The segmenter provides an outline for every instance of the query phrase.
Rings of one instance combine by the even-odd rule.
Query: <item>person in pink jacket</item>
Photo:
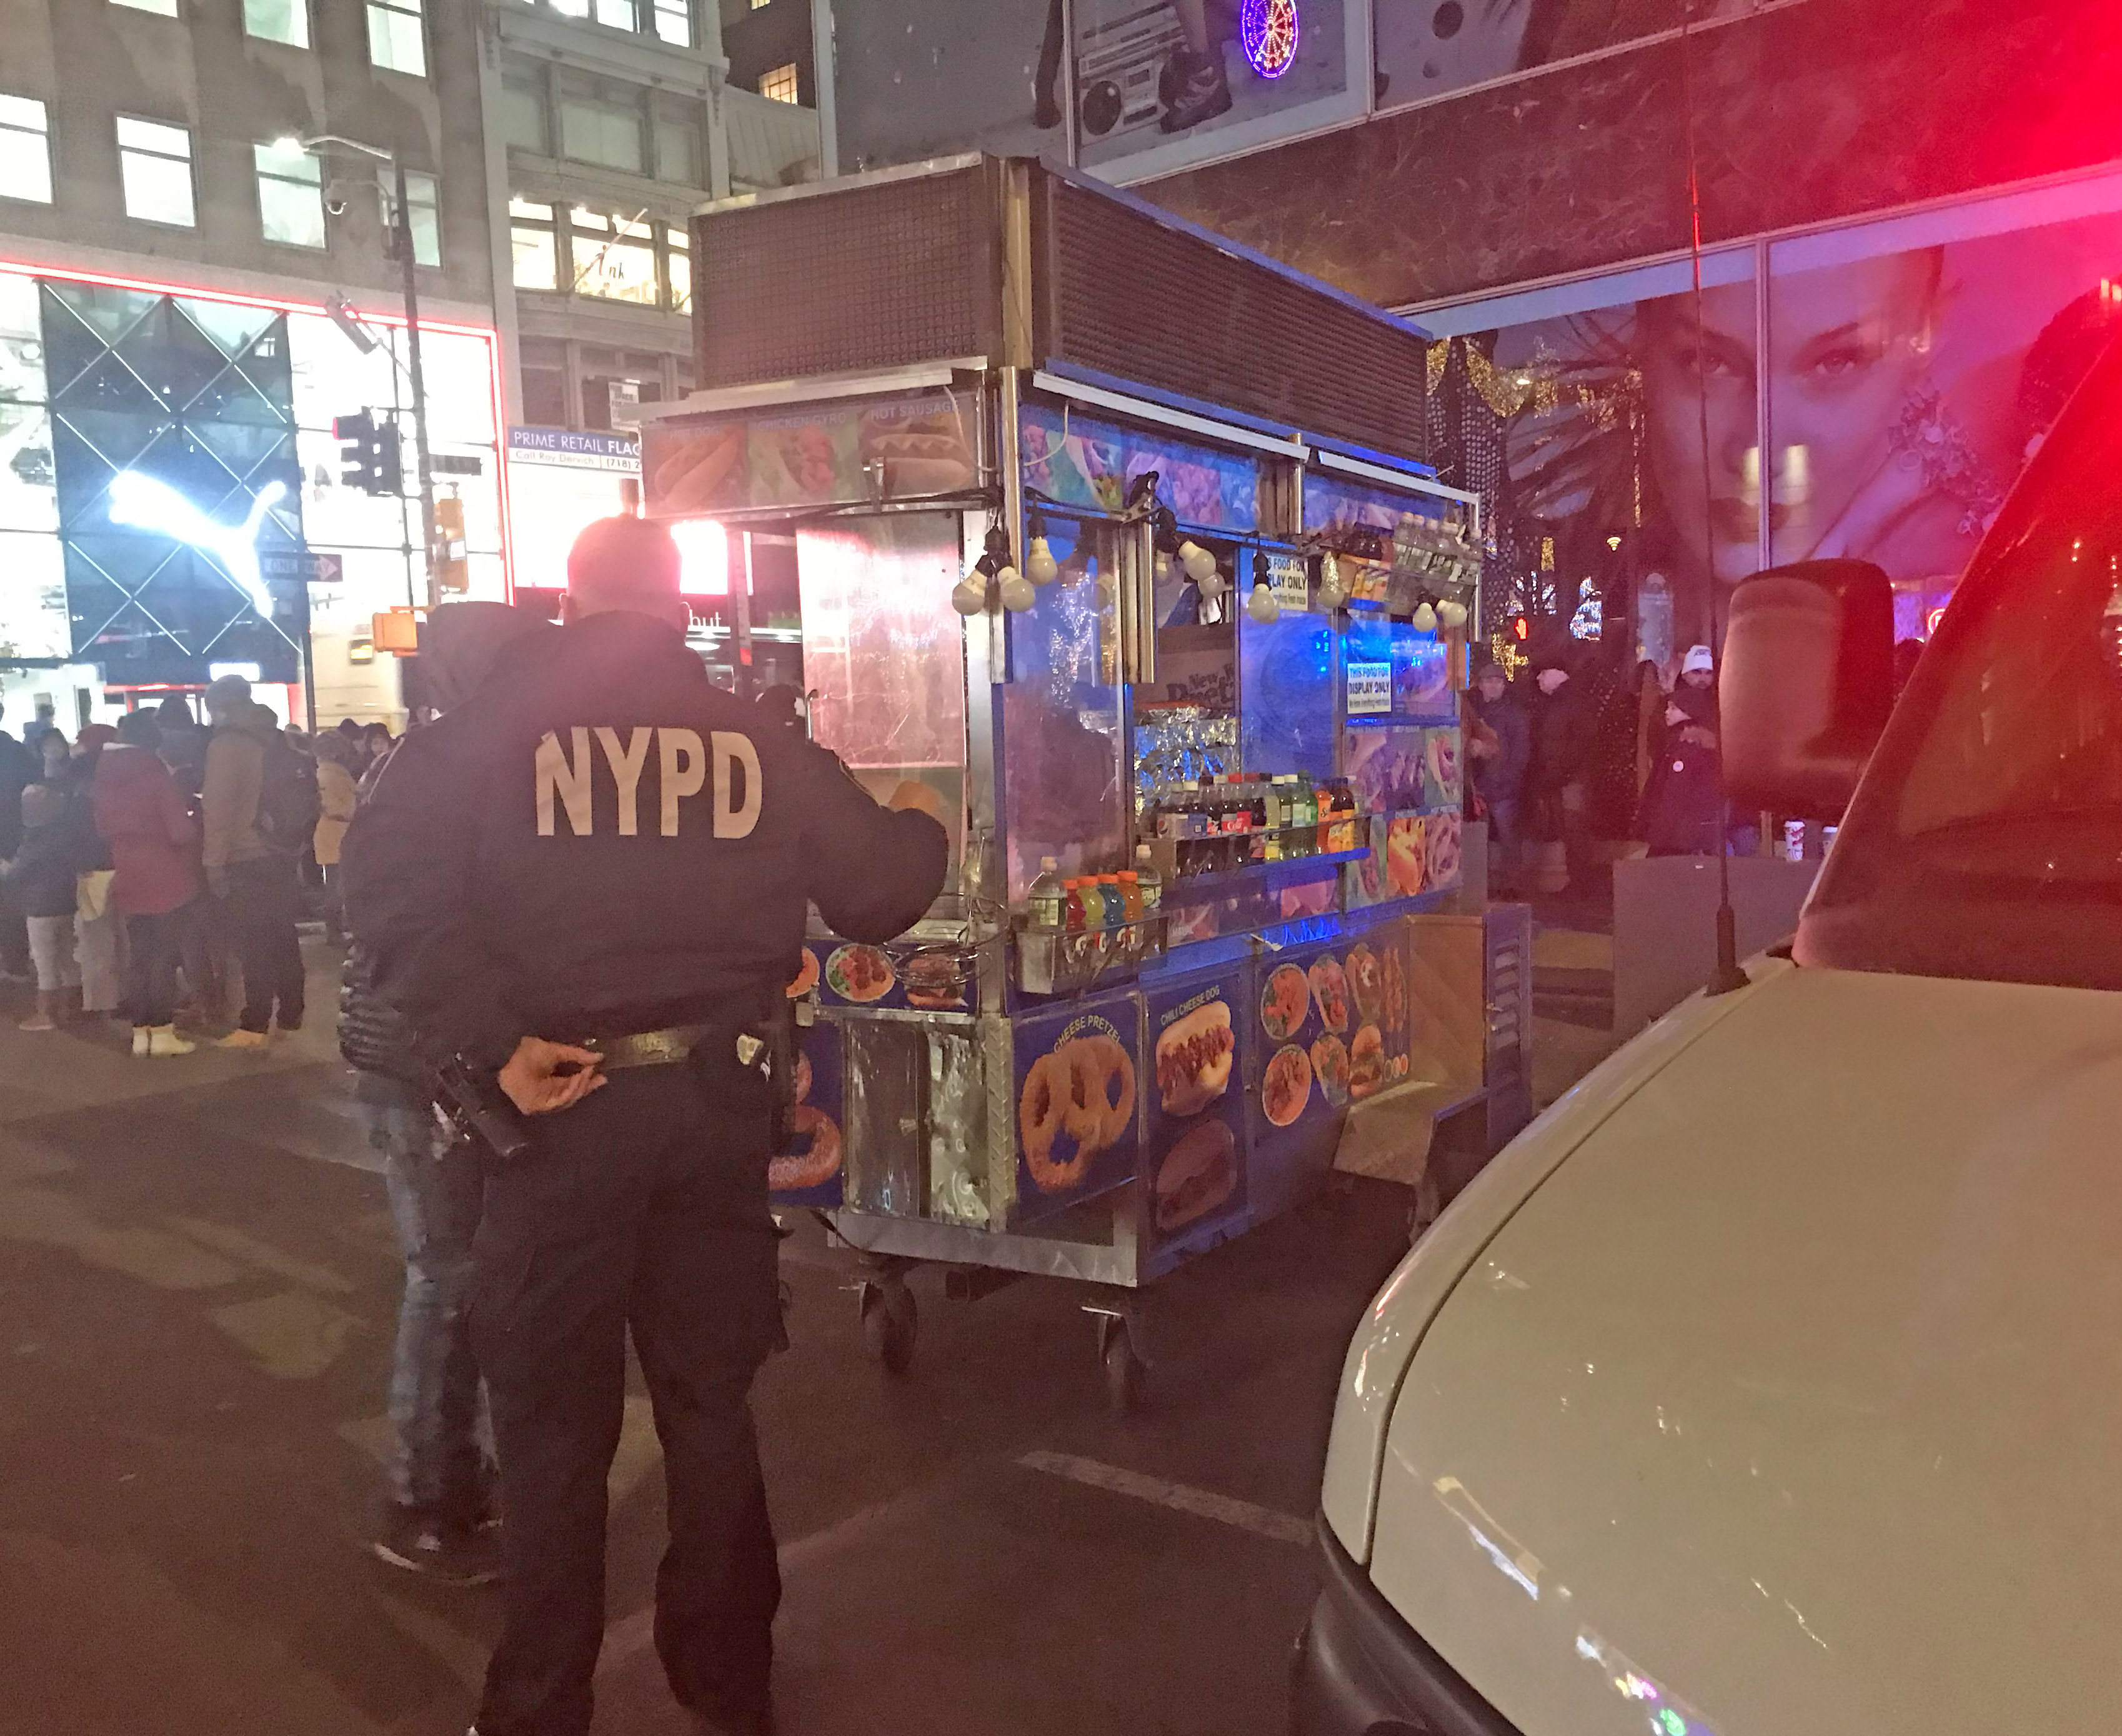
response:
[[[157,752],[161,726],[151,712],[129,712],[117,727],[117,738],[100,756],[91,792],[97,831],[110,846],[115,872],[110,897],[125,923],[130,952],[128,999],[133,1026],[133,1052],[138,1056],[190,1054],[195,1046],[178,1036],[173,1024],[185,913],[201,891],[194,845],[195,831],[183,792]]]

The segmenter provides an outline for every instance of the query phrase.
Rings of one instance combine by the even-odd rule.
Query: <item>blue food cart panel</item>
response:
[[[1037,1222],[1133,1178],[1141,1153],[1140,1001],[1127,992],[1073,1003],[1063,1010],[1017,1020],[1012,1032],[1017,1197],[1011,1218],[1012,1228]]]
[[[1151,986],[1145,995],[1149,1062],[1143,1080],[1147,1147],[1144,1170],[1151,1195],[1152,1246],[1218,1240],[1243,1227],[1246,1217],[1245,1083],[1251,1046],[1246,990],[1250,973],[1241,960],[1209,976],[1194,976]]]

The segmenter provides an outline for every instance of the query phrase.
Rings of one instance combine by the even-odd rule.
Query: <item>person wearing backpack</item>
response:
[[[203,793],[203,863],[209,887],[221,903],[244,976],[245,999],[236,1030],[220,1040],[219,1046],[245,1050],[265,1049],[275,1025],[284,1033],[301,1028],[306,980],[296,926],[300,907],[299,859],[320,814],[314,767],[284,739],[270,710],[252,701],[245,679],[227,675],[208,688],[205,704],[213,728],[207,753]]]

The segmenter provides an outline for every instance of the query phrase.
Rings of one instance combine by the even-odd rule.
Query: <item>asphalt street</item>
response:
[[[25,1036],[0,1002],[0,1294],[7,1298],[0,1412],[0,1733],[96,1732],[100,1736],[459,1736],[497,1624],[493,1592],[439,1589],[374,1561],[363,1546],[386,1446],[386,1368],[400,1275],[384,1196],[323,1022],[262,1059],[216,1053],[146,1063],[122,1054],[119,1034]],[[1335,1376],[1353,1322],[1405,1247],[1407,1196],[1369,1182],[1334,1192],[1172,1276],[1155,1292],[1149,1406],[1124,1421],[1105,1413],[1093,1323],[1063,1287],[1028,1280],[969,1303],[945,1298],[939,1274],[917,1273],[921,1338],[912,1374],[895,1379],[862,1355],[848,1256],[806,1220],[786,1248],[793,1346],[764,1371],[755,1395],[786,1584],[777,1682],[787,1735],[1268,1736],[1285,1728],[1283,1671],[1315,1584],[1307,1542]],[[609,1615],[596,1730],[657,1736],[681,1730],[650,1645],[647,1613],[663,1520],[660,1453],[638,1378],[613,1473]],[[314,1006],[333,1004],[320,951]]]

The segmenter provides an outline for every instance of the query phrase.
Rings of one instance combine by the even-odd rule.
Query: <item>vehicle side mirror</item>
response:
[[[1865,561],[1833,559],[1800,563],[1760,573],[1738,585],[1733,594],[1720,667],[1719,704],[1722,759],[1727,793],[1738,812],[1764,810],[1797,818],[1839,821],[1883,728],[1892,704],[1893,608],[1891,584],[1880,568]]]

